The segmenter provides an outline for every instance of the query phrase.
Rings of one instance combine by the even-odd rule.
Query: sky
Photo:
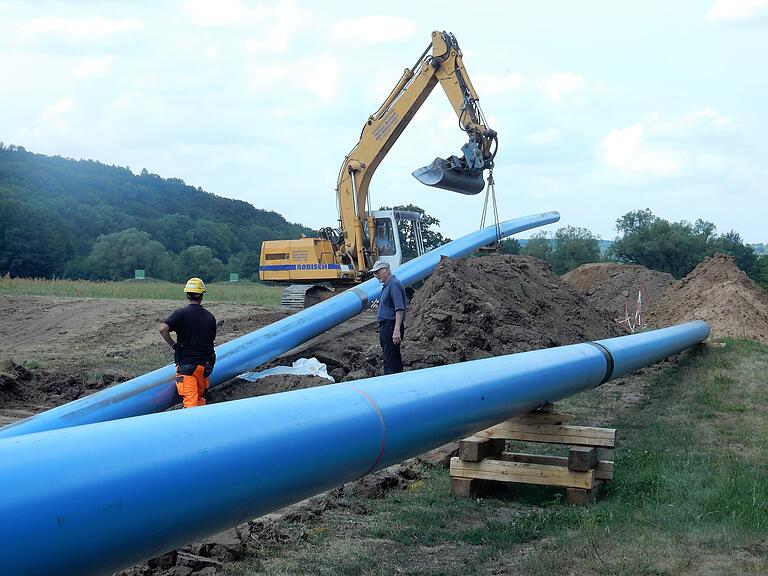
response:
[[[503,220],[554,209],[562,213],[560,223],[545,228],[584,227],[603,239],[614,239],[616,219],[629,211],[648,208],[669,221],[704,219],[715,224],[719,233],[736,230],[747,243],[768,242],[768,67],[768,0],[580,1],[530,0],[352,2],[287,0],[59,1],[0,0],[0,140],[38,153],[98,161],[176,178],[220,196],[242,200],[313,228],[338,225],[335,190],[338,171],[369,116],[379,107],[406,67],[413,66],[430,41],[432,30],[446,30],[455,34],[488,124],[500,134],[494,173],[499,216]],[[370,189],[373,207],[413,203],[441,221],[441,233],[454,239],[479,228],[485,195],[467,196],[423,186],[410,173],[439,156],[457,155],[466,139],[447,99],[437,87],[374,174]]]

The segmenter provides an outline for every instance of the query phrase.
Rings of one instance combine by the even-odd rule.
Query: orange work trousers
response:
[[[179,366],[177,366],[176,377],[176,385],[178,393],[183,399],[183,407],[188,408],[205,405],[206,403],[204,396],[209,384],[209,378],[205,376],[205,365],[197,365],[191,375],[179,374]]]

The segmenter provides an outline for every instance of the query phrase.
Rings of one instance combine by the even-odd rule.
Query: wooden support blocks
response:
[[[459,456],[463,461],[472,462],[477,462],[489,456],[503,452],[505,447],[505,440],[500,438],[484,438],[474,436],[459,441]]]
[[[598,461],[596,448],[592,447],[571,447],[568,454],[567,465],[568,469],[574,471],[586,471],[596,467]]]
[[[589,505],[595,501],[600,485],[596,485],[590,489],[566,488],[565,503],[573,505]]]
[[[453,493],[460,496],[480,495],[496,482],[511,482],[566,488],[566,503],[585,505],[593,502],[600,485],[613,478],[614,468],[613,462],[599,459],[598,448],[615,448],[616,430],[612,429],[566,425],[572,417],[548,410],[534,412],[512,419],[460,441],[459,456],[451,459],[450,466]],[[568,457],[506,452],[505,448],[507,440],[564,444],[569,446]]]
[[[615,447],[616,437],[616,429],[550,424],[530,424],[512,419],[493,427],[477,433],[476,436],[486,438],[498,438],[537,442],[562,444],[578,446],[590,446],[610,448]]]
[[[450,475],[458,477],[542,485],[591,489],[593,480],[593,471],[581,472],[573,472],[566,467],[506,461],[487,458],[480,462],[465,462],[457,457],[452,457],[450,465]]]
[[[490,487],[488,482],[481,479],[465,478],[454,477],[452,480],[452,493],[458,496],[466,497],[475,496],[481,496],[487,493]]]

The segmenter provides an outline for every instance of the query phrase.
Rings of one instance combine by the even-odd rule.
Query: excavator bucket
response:
[[[481,192],[485,186],[482,169],[466,169],[464,161],[454,155],[447,160],[438,157],[429,165],[416,170],[411,174],[423,184],[468,195],[475,195]]]

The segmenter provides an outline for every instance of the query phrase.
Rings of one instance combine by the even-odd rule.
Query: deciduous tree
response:
[[[522,254],[543,260],[550,261],[553,248],[552,243],[547,232],[545,231],[541,231],[533,234],[522,248]]]
[[[119,232],[100,236],[95,243],[90,254],[85,260],[85,269],[90,277],[99,279],[118,280],[133,278],[136,269],[143,269],[148,276],[166,279],[173,278],[175,265],[162,244],[152,239],[148,233],[131,228]]]
[[[205,282],[223,279],[224,265],[220,259],[214,257],[211,248],[207,246],[194,245],[184,250],[179,254],[177,259],[179,280],[183,280],[193,276],[202,278]]]
[[[600,261],[600,255],[599,238],[586,228],[566,226],[558,229],[554,236],[554,244],[550,258],[555,273],[563,274],[583,264]]]

